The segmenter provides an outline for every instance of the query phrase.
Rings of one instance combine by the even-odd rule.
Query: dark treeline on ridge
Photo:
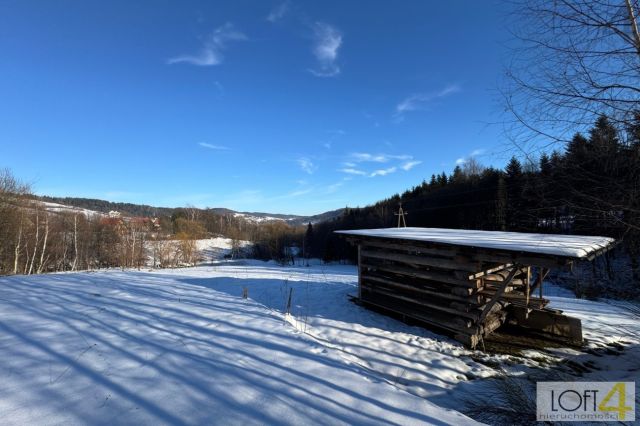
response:
[[[454,169],[452,174],[441,173],[402,193],[363,208],[347,208],[341,217],[314,226],[309,255],[329,260],[355,257],[355,251],[332,231],[342,229],[372,228],[397,226],[397,212],[400,201],[407,214],[407,226],[551,233],[560,233],[610,236],[622,240],[624,252],[629,255],[635,283],[640,282],[640,269],[638,264],[640,240],[640,115],[634,127],[618,131],[604,115],[597,119],[587,135],[577,134],[563,152],[544,153],[535,161],[520,161],[514,156],[503,170],[484,167],[472,159]]]

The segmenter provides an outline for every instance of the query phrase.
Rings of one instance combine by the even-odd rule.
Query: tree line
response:
[[[231,256],[239,255],[244,241],[255,242],[255,255],[260,258],[285,260],[291,251],[291,236],[296,234],[295,228],[289,227],[283,222],[271,224],[256,224],[231,214],[219,214],[211,210],[192,207],[169,209],[157,209],[147,206],[123,205],[127,210],[122,214],[109,215],[96,212],[87,214],[80,209],[52,208],[42,201],[83,203],[84,208],[90,207],[111,210],[118,205],[98,200],[66,199],[33,196],[28,185],[18,180],[10,171],[0,169],[0,275],[13,274],[34,274],[48,272],[86,270],[111,267],[138,268],[149,265],[155,267],[171,267],[192,265],[201,260],[196,241],[200,239],[221,236],[231,238],[232,244]],[[128,212],[151,213],[147,215],[134,216]]]
[[[630,259],[634,282],[640,283],[640,133],[640,114],[636,114],[636,120],[624,129],[617,129],[605,115],[600,116],[586,134],[577,133],[563,152],[554,151],[540,154],[539,158],[511,159],[503,170],[483,166],[473,159],[455,167],[451,174],[435,174],[420,184],[404,192],[363,208],[346,208],[340,218],[314,225],[313,240],[309,242],[309,254],[329,261],[347,258],[355,261],[356,251],[332,231],[343,229],[391,227],[397,226],[397,213],[400,202],[407,213],[406,219],[408,226],[467,229],[610,236],[622,240],[623,253]]]

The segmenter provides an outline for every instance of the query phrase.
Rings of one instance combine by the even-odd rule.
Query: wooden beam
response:
[[[362,296],[361,292],[362,286],[362,275],[363,271],[362,270],[361,251],[361,247],[362,246],[358,245],[358,298],[360,299]]]
[[[532,310],[527,317],[526,308],[511,306],[508,308],[510,321],[519,326],[539,332],[551,337],[559,338],[559,339],[575,345],[582,345],[583,341],[581,322],[579,319],[560,314],[556,311],[550,310]]]
[[[479,312],[464,312],[459,310],[444,306],[419,300],[413,299],[409,297],[401,295],[379,288],[371,288],[374,293],[382,294],[388,297],[407,302],[423,307],[440,311],[457,316],[462,317],[468,318],[475,322],[477,321],[479,316]]]
[[[514,265],[511,272],[507,278],[503,282],[487,305],[486,305],[479,318],[479,323],[482,324],[484,320],[495,304],[502,295],[508,285],[519,270],[519,265]]]
[[[435,291],[411,285],[400,283],[381,277],[367,275],[363,277],[363,281],[372,281],[407,290],[428,295],[466,303],[479,305],[482,299],[479,295],[469,296],[462,296],[449,293],[442,291]]]
[[[499,265],[495,267],[483,270],[474,274],[469,275],[469,279],[473,279],[482,278],[500,271],[507,269],[512,266],[514,266],[510,263],[506,263],[506,264]]]
[[[535,290],[539,285],[541,290],[542,286],[543,281],[549,273],[551,271],[547,268],[539,268],[538,273],[538,275],[534,284],[531,289],[531,292],[535,291]],[[542,292],[540,292],[540,297],[542,297]]]
[[[387,252],[369,249],[365,246],[362,250],[362,256],[376,259],[389,260],[414,265],[418,265],[450,270],[461,270],[466,272],[465,277],[469,275],[468,271],[477,271],[477,265],[460,263],[452,259],[428,257],[426,256]]]
[[[573,258],[569,257],[541,253],[537,253],[478,247],[455,244],[441,243],[393,238],[387,238],[368,236],[344,236],[347,240],[357,244],[370,245],[376,244],[395,245],[410,247],[425,251],[430,250],[432,254],[442,253],[442,255],[453,257],[457,255],[466,256],[473,261],[495,263],[518,263],[522,265],[541,266],[551,268],[565,266],[572,263]]]
[[[366,259],[363,259],[363,266],[369,268],[373,269],[414,278],[418,278],[440,282],[458,286],[473,288],[480,288],[481,286],[480,280],[462,280],[448,274],[429,271],[410,269],[405,267],[390,265],[375,265],[367,262]]]

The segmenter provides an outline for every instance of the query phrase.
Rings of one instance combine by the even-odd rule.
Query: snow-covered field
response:
[[[503,371],[517,375],[567,359],[585,367],[576,380],[637,380],[640,366],[640,318],[634,306],[578,300],[556,287],[552,305],[582,319],[588,346],[583,352],[571,349],[529,350],[520,355],[490,354],[467,350],[453,340],[418,327],[410,326],[352,304],[347,295],[356,293],[356,267],[314,264],[310,267],[283,267],[270,263],[242,259],[177,270],[74,273],[0,278],[0,417],[2,424],[311,424],[466,424],[474,421],[454,410],[463,410],[465,398],[477,392],[491,392],[491,378]],[[290,293],[292,297],[291,316],[283,315]],[[241,298],[245,288],[249,299]]]

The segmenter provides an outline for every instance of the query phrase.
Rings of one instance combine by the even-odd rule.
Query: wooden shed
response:
[[[364,305],[381,308],[452,332],[457,340],[473,348],[486,336],[506,322],[559,338],[573,344],[582,344],[581,321],[547,307],[549,301],[543,297],[543,280],[552,268],[566,267],[578,260],[592,260],[615,245],[615,239],[604,237],[430,228],[408,228],[376,229],[336,231],[358,246],[358,301]]]

